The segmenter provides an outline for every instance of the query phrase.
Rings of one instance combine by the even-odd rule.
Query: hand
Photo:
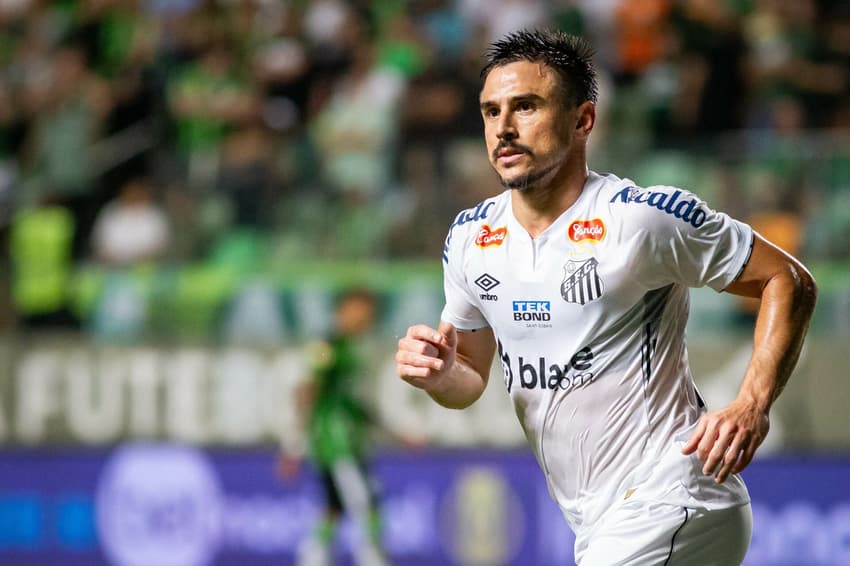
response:
[[[690,454],[696,451],[699,459],[705,461],[702,472],[707,475],[714,475],[717,483],[723,483],[731,473],[739,473],[750,463],[756,450],[764,440],[769,430],[769,419],[767,413],[748,403],[736,400],[722,410],[703,414],[696,429],[682,450],[682,454]]]
[[[457,344],[457,332],[453,325],[441,321],[437,331],[425,325],[416,325],[409,328],[405,337],[401,338],[398,343],[398,350],[396,354],[397,370],[399,376],[410,384],[429,392],[440,389],[455,360]]]
[[[290,481],[296,478],[300,471],[300,460],[297,458],[286,454],[279,456],[277,463],[277,470],[278,474],[283,480]]]
[[[416,434],[404,433],[398,435],[398,441],[405,449],[414,450],[420,450],[428,446],[428,440],[425,436]]]

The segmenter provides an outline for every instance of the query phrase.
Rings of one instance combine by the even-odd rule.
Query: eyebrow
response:
[[[524,100],[537,101],[544,101],[543,97],[537,94],[529,92],[510,97],[509,102],[515,102]],[[485,110],[485,109],[493,106],[497,106],[497,103],[491,100],[482,101],[479,106],[480,110]]]

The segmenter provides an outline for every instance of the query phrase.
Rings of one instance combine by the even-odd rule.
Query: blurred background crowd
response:
[[[477,100],[483,52],[488,42],[519,27],[550,26],[588,37],[596,47],[602,88],[599,120],[590,154],[591,166],[645,183],[687,186],[717,207],[747,220],[779,244],[809,261],[847,262],[850,251],[850,6],[842,0],[319,0],[1,0],[0,5],[0,224],[2,279],[0,325],[77,327],[96,316],[96,302],[108,286],[103,274],[141,270],[149,280],[170,272],[169,293],[214,294],[243,274],[284,272],[303,260],[436,259],[454,213],[500,190],[485,158]]]

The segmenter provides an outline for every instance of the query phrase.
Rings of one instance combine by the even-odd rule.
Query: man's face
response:
[[[375,307],[372,301],[357,297],[349,297],[342,302],[338,308],[336,325],[339,333],[345,335],[359,335],[367,333],[373,326],[375,315]]]
[[[506,187],[523,190],[546,182],[556,176],[565,163],[570,152],[576,118],[576,110],[565,106],[563,93],[554,70],[542,63],[519,61],[493,68],[487,76],[480,95],[480,105],[485,128],[485,137],[489,160]]]

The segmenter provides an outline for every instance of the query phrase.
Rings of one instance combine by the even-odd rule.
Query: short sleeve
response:
[[[488,327],[488,323],[478,307],[476,298],[471,291],[463,272],[464,259],[462,238],[452,232],[459,231],[460,227],[453,225],[446,240],[443,255],[444,290],[446,302],[441,315],[441,320],[451,323],[460,331],[470,331]]]
[[[631,205],[637,208],[648,238],[648,248],[652,258],[649,276],[657,284],[680,283],[690,287],[708,286],[719,292],[735,281],[743,270],[749,258],[753,242],[753,231],[748,225],[710,208],[691,193],[670,187],[651,187],[633,197]]]

